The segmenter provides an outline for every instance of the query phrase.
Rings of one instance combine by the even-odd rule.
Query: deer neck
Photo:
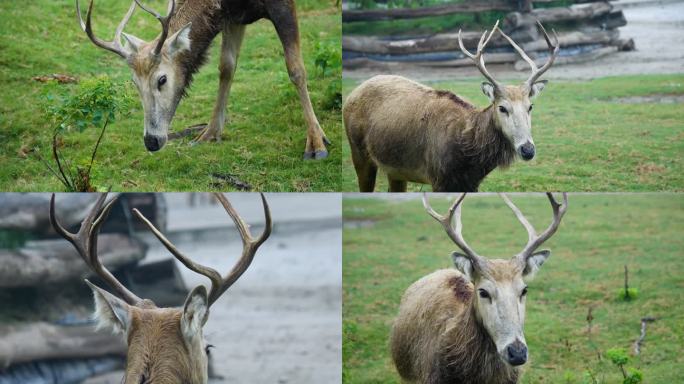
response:
[[[472,298],[468,307],[447,332],[445,338],[450,344],[441,347],[438,378],[435,382],[444,383],[451,383],[456,382],[464,384],[479,384],[498,383],[513,384],[518,383],[519,369],[510,366],[503,361],[497,352],[495,344],[479,320]]]
[[[192,81],[193,76],[207,60],[207,53],[211,43],[218,33],[221,32],[222,26],[221,2],[216,0],[201,0],[199,1],[186,1],[180,4],[176,13],[170,22],[169,35],[171,35],[189,23],[192,23],[190,34],[190,50],[179,57],[178,62],[181,67],[186,79],[185,87],[188,87]]]
[[[466,155],[474,160],[473,163],[478,165],[488,173],[497,167],[506,167],[510,165],[515,158],[515,149],[498,126],[494,115],[496,110],[492,104],[485,109],[475,112],[472,116],[469,127],[464,132],[466,142],[471,144],[465,146]]]

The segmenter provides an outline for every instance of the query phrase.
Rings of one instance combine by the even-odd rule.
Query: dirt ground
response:
[[[591,62],[553,67],[544,77],[551,79],[590,79],[600,77],[622,75],[683,73],[684,69],[684,2],[640,0],[632,0],[628,2],[612,2],[616,4],[625,3],[622,7],[628,24],[619,29],[621,37],[635,39],[636,51],[614,53]],[[423,67],[402,63],[379,63],[376,67],[343,71],[343,78],[362,80],[381,73],[389,73],[400,74],[421,81],[432,81],[481,76],[475,67],[439,69]],[[507,79],[525,79],[529,73],[516,71],[512,65],[494,65],[488,68],[500,78]]]

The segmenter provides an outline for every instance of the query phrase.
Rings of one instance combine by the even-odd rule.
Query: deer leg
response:
[[[278,6],[269,10],[269,16],[275,27],[284,49],[286,64],[290,79],[297,89],[307,126],[307,140],[303,159],[322,159],[328,156],[327,144],[330,144],[315,115],[310,99],[307,87],[306,71],[302,60],[296,14],[293,2],[278,2]]]
[[[352,160],[357,176],[359,188],[359,192],[374,192],[377,173],[377,167],[363,149],[357,148],[352,144],[351,148]]]
[[[222,132],[225,122],[226,112],[226,108],[230,91],[236,68],[240,49],[244,34],[245,26],[241,25],[227,23],[223,30],[221,52],[219,67],[219,75],[220,79],[217,100],[213,112],[211,121],[198,137],[197,141],[220,141]]]
[[[403,180],[395,180],[388,176],[389,188],[389,192],[406,192],[407,190],[407,182]]]

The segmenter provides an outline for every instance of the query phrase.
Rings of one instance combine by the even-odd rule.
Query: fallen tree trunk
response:
[[[42,322],[8,326],[0,326],[0,367],[6,368],[14,364],[33,361],[52,359],[86,358],[110,355],[124,356],[126,352],[126,346],[122,337],[106,332],[95,332],[95,325],[59,326]]]
[[[506,26],[509,28],[518,28],[526,26],[536,26],[537,20],[542,23],[551,23],[592,18],[606,14],[612,11],[612,5],[606,2],[597,2],[594,3],[574,5],[569,7],[564,7],[540,9],[536,9],[529,13],[512,12],[506,16]]]
[[[6,193],[0,201],[0,229],[17,230],[31,232],[35,235],[54,233],[49,222],[49,203],[51,194],[41,193]],[[79,223],[86,215],[88,210],[98,197],[96,194],[58,194],[59,204],[56,204],[56,213],[63,225],[68,228]]]
[[[508,1],[476,1],[453,4],[449,4],[420,8],[373,9],[365,10],[347,10],[342,13],[342,22],[374,21],[418,18],[423,17],[440,16],[452,14],[475,13],[486,11],[513,11],[517,9],[512,2]]]
[[[62,240],[43,240],[28,242],[24,248],[16,250],[0,250],[0,288],[23,287],[62,282],[67,280],[89,275],[92,273],[69,242]],[[98,239],[98,254],[103,264],[112,270],[127,264],[140,260],[145,256],[146,246],[142,242],[120,234],[101,234]]]
[[[571,32],[559,35],[559,43],[561,47],[588,44],[608,44],[619,38],[619,31],[615,30],[605,30],[607,31],[585,32]],[[522,49],[527,52],[540,51],[544,51],[548,50],[548,45],[544,39],[540,39],[532,42],[521,44]]]
[[[570,56],[560,56],[555,59],[554,65],[560,65],[581,63],[595,60],[599,58],[618,51],[618,47],[614,46],[607,46],[583,53]],[[519,71],[529,69],[529,64],[523,60],[519,60],[514,63],[514,68]],[[537,65],[540,66],[546,63],[547,57],[543,57],[539,58],[532,58]]]

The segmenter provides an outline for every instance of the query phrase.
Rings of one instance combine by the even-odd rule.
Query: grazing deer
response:
[[[306,73],[301,54],[296,12],[294,0],[183,0],[177,5],[175,0],[169,0],[167,16],[163,16],[135,0],[116,29],[114,39],[110,41],[103,41],[94,35],[91,24],[93,0],[89,4],[85,23],[82,18],[78,0],[75,0],[80,26],[95,45],[115,53],[124,58],[132,71],[133,80],[140,94],[144,111],[144,144],[149,151],[157,151],[165,145],[170,125],[178,105],[190,84],[194,75],[205,62],[209,46],[217,34],[222,33],[222,41],[219,68],[219,86],[218,95],[211,120],[197,139],[204,141],[220,140],[225,120],[225,112],[246,25],[263,18],[269,19],[273,23],[284,48],[285,61],[290,78],[297,89],[307,125],[307,139],[304,159],[322,159],[329,155],[325,146],[329,143],[315,116],[307,89]],[[123,32],[137,5],[161,22],[162,31],[159,37],[149,43]],[[125,45],[120,44],[122,35],[125,40]]]
[[[460,205],[464,198],[465,193],[453,203],[446,216],[439,215],[430,206],[425,195],[422,202],[430,215],[441,223],[449,237],[465,254],[454,252],[452,256],[456,269],[439,270],[418,280],[409,287],[402,297],[398,315],[392,328],[390,342],[393,361],[401,377],[407,382],[439,384],[446,383],[475,384],[488,384],[517,383],[520,375],[520,366],[527,361],[528,353],[524,335],[525,303],[527,291],[526,279],[530,279],[550,255],[550,250],[534,251],[555,233],[568,206],[567,194],[563,193],[563,205],[559,204],[550,193],[547,193],[553,212],[553,222],[540,236],[517,207],[502,193],[502,197],[528,232],[528,242],[520,253],[508,260],[490,260],[479,255],[467,245],[461,233]]]
[[[525,160],[531,160],[536,153],[531,133],[531,102],[543,89],[547,81],[538,79],[552,65],[559,50],[557,35],[555,47],[551,42],[547,33],[539,23],[551,53],[547,62],[540,69],[511,38],[500,32],[532,68],[532,75],[520,86],[505,86],[495,80],[485,67],[483,51],[498,27],[498,21],[491,33],[484,32],[474,55],[464,47],[459,30],[459,45],[464,54],[470,58],[489,82],[482,82],[482,90],[492,104],[481,110],[451,92],[434,89],[399,76],[380,75],[365,81],[349,95],[343,108],[344,123],[361,192],[373,192],[378,168],[387,174],[390,192],[405,192],[409,181],[430,184],[435,192],[463,192],[476,191],[487,174],[497,167],[506,167],[513,161],[516,153]]]
[[[208,319],[210,306],[246,271],[261,244],[268,239],[272,228],[269,206],[261,194],[265,215],[265,229],[258,238],[253,238],[248,227],[223,194],[214,194],[235,224],[242,238],[243,244],[242,255],[230,272],[224,277],[216,270],[196,263],[182,253],[149,221],[136,209],[132,210],[176,258],[189,269],[211,279],[211,288],[209,293],[202,284],[192,289],[182,308],[158,308],[151,300],[139,298],[115,278],[100,262],[97,252],[97,238],[101,227],[114,203],[115,199],[103,207],[107,194],[102,194],[91,211],[83,221],[77,233],[70,233],[60,224],[55,214],[55,195],[53,194],[50,205],[50,220],[56,232],[71,242],[91,270],[108,283],[118,296],[113,295],[85,280],[93,292],[95,304],[95,317],[98,321],[98,327],[111,328],[114,332],[123,334],[128,345],[125,379],[124,384],[154,383],[159,384],[206,384],[208,379],[208,348],[203,337],[202,328]]]

